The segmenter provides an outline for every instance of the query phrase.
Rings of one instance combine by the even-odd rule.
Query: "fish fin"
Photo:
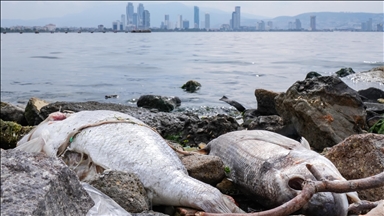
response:
[[[348,200],[353,203],[357,203],[361,201],[359,197],[358,196],[357,192],[348,192],[350,193],[346,193]]]
[[[311,150],[309,142],[303,137],[301,137],[300,144],[301,142],[302,146],[310,150]]]
[[[35,152],[42,152],[45,145],[45,140],[41,137],[37,137],[35,138],[30,140],[17,146],[16,149],[23,151],[32,153]]]

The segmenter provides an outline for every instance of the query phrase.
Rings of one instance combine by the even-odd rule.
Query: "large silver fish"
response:
[[[159,205],[184,206],[202,210],[207,212],[220,213],[243,212],[216,188],[190,177],[176,154],[159,134],[139,120],[119,112],[102,110],[104,111],[83,111],[71,114],[53,113],[43,122],[18,142],[18,148],[27,151],[42,151],[52,156],[60,155],[72,157],[64,151],[80,153],[84,156],[75,168],[81,179],[90,179],[102,170],[117,170],[135,173],[152,196],[152,205]]]
[[[262,201],[262,204],[270,208],[278,206],[288,201],[297,196],[301,189],[301,183],[306,179],[316,180],[306,167],[305,164],[311,164],[322,171],[323,176],[330,180],[345,180],[334,165],[327,159],[319,154],[307,148],[300,143],[294,140],[272,132],[260,130],[246,130],[227,133],[209,142],[205,149],[210,155],[215,155],[220,157],[229,171],[228,177],[257,200]],[[301,210],[301,214],[312,215],[330,215],[340,216],[347,215],[348,203],[346,194],[340,194],[324,192],[315,194],[305,206]],[[359,201],[357,193],[347,193],[355,201]]]

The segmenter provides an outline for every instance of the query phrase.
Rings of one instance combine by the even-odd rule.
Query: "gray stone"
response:
[[[169,97],[157,95],[143,95],[138,99],[137,104],[138,107],[142,107],[150,109],[156,109],[160,111],[167,112],[169,112],[173,110],[181,104],[181,100],[177,97]]]
[[[224,166],[223,162],[220,158],[216,156],[195,154],[182,157],[181,161],[186,168],[190,176],[208,184],[215,185],[221,181],[225,177]]]
[[[306,79],[308,79],[309,77],[309,79],[322,76],[322,75],[314,71],[312,71],[308,73],[307,74],[305,78]]]
[[[384,66],[380,66],[367,71],[364,71],[350,75],[346,78],[348,78],[355,82],[375,82],[379,83],[384,84]]]
[[[32,97],[30,100],[29,100],[25,109],[25,117],[28,123],[28,125],[32,126],[37,125],[45,119],[40,113],[40,109],[44,106],[48,105],[49,103],[41,99]]]
[[[338,78],[333,76],[324,76],[307,80],[302,81],[298,81],[289,88],[286,93],[283,93],[276,97],[276,108],[280,116],[282,117],[285,124],[293,124],[298,133],[306,138],[314,150],[321,151],[326,147],[330,147],[340,142],[350,135],[361,133],[368,128],[366,124],[366,113],[363,102],[356,91],[350,88]]]
[[[15,122],[21,125],[25,126],[28,124],[24,116],[24,109],[23,109],[20,107],[14,106],[14,105],[3,102],[1,102],[1,105],[0,118],[5,121],[10,121]]]
[[[366,108],[367,111],[371,111],[379,114],[384,114],[384,104],[378,103],[364,102],[364,104]]]
[[[370,87],[370,88],[362,90],[359,90],[358,92],[364,102],[371,102],[378,103],[378,99],[383,98],[384,98],[384,92],[383,90],[372,87]]]
[[[6,150],[1,149],[1,215],[45,215],[49,216],[54,215],[85,215],[93,207],[94,203],[91,198],[81,185],[76,175],[60,160],[54,157],[49,157],[42,153],[28,153],[20,151],[16,149]]]
[[[8,149],[15,148],[18,141],[25,135],[31,131],[34,127],[32,126],[22,126],[19,124],[12,121],[4,121],[0,118],[0,125],[1,129],[0,138],[0,147],[3,149]]]
[[[383,135],[369,133],[365,134],[353,135],[345,139],[345,140],[326,151],[325,156],[326,157],[333,162],[343,176],[348,180],[369,177],[380,173],[384,171],[384,135]],[[374,201],[384,199],[384,186],[382,187],[366,190],[358,191],[359,197],[365,200]]]
[[[150,202],[145,189],[143,185],[135,174],[118,171],[106,171],[97,179],[90,182],[89,183],[96,188],[114,200],[118,204],[128,212],[135,213],[144,211],[148,211],[150,208],[149,204]]]
[[[347,76],[355,73],[352,68],[342,68],[338,71],[334,73],[339,77],[345,77]]]
[[[243,127],[247,128],[249,130],[266,130],[275,132],[283,127],[283,121],[281,117],[277,115],[271,115],[267,116],[259,116],[252,120],[253,121],[248,121],[247,124],[244,121]]]
[[[278,114],[275,107],[275,98],[279,93],[262,89],[257,89],[255,90],[255,94],[257,101],[257,109],[261,116],[262,115],[278,115]]]
[[[201,88],[201,84],[198,82],[193,80],[189,80],[188,82],[184,84],[181,88],[186,90],[186,91],[191,93],[195,92]]]

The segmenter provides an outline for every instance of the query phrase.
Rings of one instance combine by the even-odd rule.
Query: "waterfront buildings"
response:
[[[316,16],[310,16],[310,30],[312,31],[316,31]]]
[[[148,10],[144,10],[143,13],[143,29],[149,29],[150,27],[150,14]]]
[[[258,28],[256,28],[260,31],[264,31],[265,29],[265,23],[262,19],[259,23],[258,21]]]
[[[165,15],[164,27],[165,29],[169,29],[170,24],[169,21],[169,15]]]
[[[297,30],[301,30],[302,29],[301,24],[301,23],[300,19],[296,19],[295,22],[295,29]]]
[[[189,21],[187,20],[183,20],[183,28],[185,29],[189,29]]]
[[[195,6],[194,7],[194,28],[199,29],[199,21],[200,23],[199,18],[199,7]]]
[[[210,29],[210,17],[209,13],[206,13],[205,16],[205,29],[208,30]]]
[[[140,3],[137,9],[137,25],[138,29],[141,29],[143,26],[143,19],[144,7],[142,3]]]
[[[178,15],[177,28],[182,29],[183,29],[183,24],[182,15]]]
[[[232,20],[231,18],[230,23],[231,29],[236,30],[240,30],[241,23],[240,20],[240,6],[237,6],[236,5],[235,10],[232,14]]]
[[[126,26],[125,19],[126,21],[125,16],[123,13],[121,16],[121,22],[122,26],[123,26],[121,30],[125,30],[126,28]]]

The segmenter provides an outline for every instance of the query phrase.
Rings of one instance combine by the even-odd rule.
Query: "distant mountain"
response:
[[[273,28],[288,29],[288,22],[295,22],[295,19],[300,19],[302,28],[308,29],[310,24],[310,16],[316,16],[316,23],[317,29],[352,28],[360,28],[362,22],[366,22],[370,18],[372,18],[374,28],[379,23],[384,23],[383,17],[383,13],[354,13],[332,12],[316,12],[312,13],[305,13],[294,16],[281,16],[273,18],[264,17],[250,14],[241,13],[241,26],[256,26],[258,21],[263,20],[266,24],[269,20],[273,22]],[[113,3],[100,1],[92,7],[80,13],[68,15],[57,18],[47,18],[32,20],[17,20],[1,19],[1,27],[8,27],[20,25],[27,26],[43,26],[52,23],[59,27],[96,27],[101,24],[108,28],[112,28],[112,21],[121,20],[121,15],[125,13],[127,2],[115,2]],[[160,27],[161,22],[164,21],[164,15],[168,14],[174,26],[180,13],[183,19],[189,20],[191,28],[193,25],[193,6],[188,6],[178,2],[170,2],[166,3],[158,2],[143,2],[144,8],[150,12],[151,22],[151,27]],[[200,22],[205,20],[205,13],[210,13],[210,18],[211,28],[218,28],[223,24],[229,24],[231,17],[231,12],[225,12],[217,9],[211,8],[200,7]],[[134,3],[135,11],[139,3]]]

